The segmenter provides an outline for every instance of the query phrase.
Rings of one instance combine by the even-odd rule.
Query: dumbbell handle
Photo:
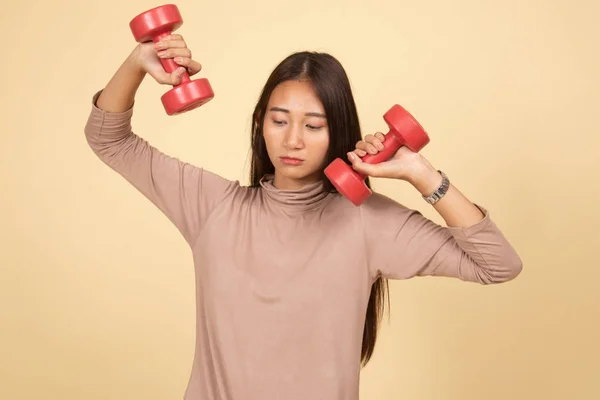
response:
[[[392,157],[397,151],[401,147],[405,144],[405,142],[399,133],[392,129],[390,132],[385,135],[382,143],[385,149],[379,151],[377,154],[368,154],[361,158],[362,161],[369,164],[377,164],[385,161]],[[360,177],[364,179],[367,175],[357,172]]]
[[[160,61],[164,69],[167,73],[171,73],[181,66],[175,62],[172,58],[160,58]],[[159,42],[162,38],[171,34],[171,31],[165,31],[153,37],[153,43]],[[183,74],[180,82],[180,86],[182,84],[192,82],[186,68]],[[174,87],[179,85],[173,85]]]

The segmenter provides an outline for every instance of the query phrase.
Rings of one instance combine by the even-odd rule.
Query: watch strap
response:
[[[444,172],[438,170],[438,172],[442,177],[442,182],[438,188],[434,192],[428,196],[423,195],[424,200],[428,203],[433,205],[443,197],[446,193],[449,187],[450,183],[448,178]]]

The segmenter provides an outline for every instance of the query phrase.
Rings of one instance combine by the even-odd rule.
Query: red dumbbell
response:
[[[384,149],[374,155],[368,154],[362,158],[363,163],[376,164],[387,160],[393,156],[401,146],[405,146],[416,153],[431,141],[428,135],[420,124],[415,120],[411,114],[399,105],[395,105],[384,114],[383,118],[391,129],[385,136],[383,143]],[[365,175],[354,170],[340,158],[337,158],[325,168],[324,173],[338,191],[357,206],[363,203],[372,193],[365,183]]]
[[[176,5],[168,4],[147,10],[131,20],[129,26],[137,42],[141,43],[150,41],[157,42],[163,37],[169,35],[183,24],[183,20]],[[176,85],[162,96],[161,100],[168,115],[175,115],[190,111],[208,102],[214,97],[214,93],[207,79],[191,80],[188,73],[184,72],[180,84]],[[160,59],[162,65],[166,72],[171,73],[180,66],[172,59]]]

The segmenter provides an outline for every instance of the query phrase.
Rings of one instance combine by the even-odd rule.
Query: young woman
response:
[[[329,54],[310,52],[294,53],[281,62],[270,75],[256,105],[252,127],[252,156],[251,185],[245,186],[163,153],[132,132],[131,121],[136,91],[147,73],[163,85],[177,84],[184,67],[193,76],[202,66],[194,60],[182,36],[172,34],[156,46],[149,42],[137,46],[103,89],[95,94],[85,133],[88,142],[95,154],[155,204],[177,226],[193,252],[197,293],[197,323],[195,356],[185,399],[313,399],[358,399],[360,369],[373,353],[385,292],[387,279],[406,279],[417,276],[445,276],[488,285],[514,279],[522,269],[521,259],[482,206],[473,204],[452,184],[433,205],[448,225],[443,227],[378,192],[358,207],[336,192],[322,172],[335,157],[346,157],[355,169],[369,175],[407,181],[426,198],[447,179],[420,155],[402,147],[391,160],[377,165],[365,165],[359,157],[379,152],[383,135],[379,132],[362,137],[357,112],[347,75],[338,61]],[[167,75],[159,63],[159,57],[174,58],[182,69]]]

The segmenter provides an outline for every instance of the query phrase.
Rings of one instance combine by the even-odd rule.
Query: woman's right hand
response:
[[[179,84],[183,73],[187,70],[189,77],[197,74],[202,68],[200,63],[192,59],[192,55],[185,42],[182,36],[178,34],[172,34],[165,37],[155,44],[152,42],[140,43],[135,49],[132,55],[141,69],[149,74],[160,84],[173,85]],[[171,73],[165,71],[160,61],[160,58],[173,58],[175,63],[181,66]]]

